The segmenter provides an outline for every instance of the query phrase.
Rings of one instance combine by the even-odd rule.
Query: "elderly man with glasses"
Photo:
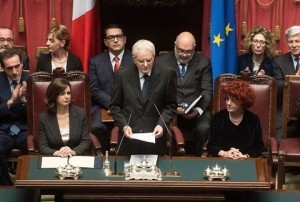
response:
[[[12,48],[14,43],[14,36],[12,30],[6,27],[0,26],[0,52],[8,48]],[[21,56],[22,57],[23,69],[29,69],[29,59],[26,53],[22,53]],[[1,66],[0,64],[0,68],[1,70]]]
[[[202,149],[209,135],[210,123],[210,102],[212,95],[212,71],[209,59],[195,51],[196,42],[194,36],[188,32],[183,32],[178,35],[174,44],[174,50],[157,58],[157,62],[162,64],[162,66],[172,67],[176,71],[178,76],[177,83],[177,100],[178,104],[177,113],[177,122],[178,126],[183,132],[186,131],[191,132],[194,139],[193,145],[189,145],[185,149],[188,154],[196,154],[197,156],[202,154]],[[185,109],[189,107],[201,94],[201,98],[189,112],[185,112]]]

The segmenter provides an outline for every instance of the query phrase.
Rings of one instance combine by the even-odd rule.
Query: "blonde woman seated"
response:
[[[57,78],[52,81],[47,89],[46,95],[47,99],[46,102],[47,110],[41,113],[39,119],[39,147],[41,154],[58,156],[63,157],[78,155],[81,155],[85,153],[89,150],[90,144],[89,132],[86,114],[85,110],[76,106],[71,103],[71,85],[65,78]]]
[[[222,91],[224,98],[226,101],[226,108],[215,114],[212,120],[211,130],[208,145],[208,151],[211,156],[219,156],[227,158],[236,159],[253,157],[257,157],[261,155],[264,148],[261,125],[258,116],[246,109],[249,108],[253,105],[255,97],[255,93],[248,82],[242,81],[232,81],[223,86]]]

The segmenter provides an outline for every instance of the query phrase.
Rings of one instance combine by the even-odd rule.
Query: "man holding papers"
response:
[[[182,32],[177,37],[175,43],[174,51],[170,51],[170,52],[157,58],[157,62],[162,66],[172,67],[177,73],[178,77],[177,82],[177,99],[178,103],[177,114],[178,112],[177,121],[178,127],[184,132],[191,132],[195,142],[191,145],[196,149],[185,148],[186,152],[198,155],[201,155],[203,146],[209,134],[210,122],[210,102],[212,94],[212,71],[209,59],[205,57],[201,54],[195,51],[196,42],[194,36],[188,32]]]
[[[176,101],[176,73],[170,68],[164,68],[155,64],[155,48],[152,42],[145,40],[138,40],[133,46],[132,51],[134,64],[128,66],[119,70],[116,75],[113,87],[112,99],[110,107],[111,113],[116,124],[120,130],[119,138],[120,140],[118,154],[122,155],[143,154],[152,154],[165,155],[167,146],[166,144],[167,138],[167,134],[164,125],[169,126],[176,113],[177,102]],[[160,118],[160,113],[163,119]],[[154,138],[155,143],[152,142]]]

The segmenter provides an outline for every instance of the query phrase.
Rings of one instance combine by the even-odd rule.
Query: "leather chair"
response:
[[[285,78],[285,82],[283,94],[283,99],[282,122],[282,134],[279,146],[278,153],[278,183],[277,188],[282,189],[285,182],[285,167],[300,167],[300,137],[295,137],[287,138],[287,126],[289,121],[298,120],[295,116],[296,106],[297,101],[300,90],[300,76],[288,75]]]
[[[262,129],[263,139],[265,149],[263,152],[262,157],[267,158],[271,164],[270,169],[270,182],[273,187],[275,184],[275,168],[277,164],[277,142],[275,133],[276,123],[276,112],[277,108],[276,103],[277,92],[276,81],[272,77],[266,76],[253,76],[247,71],[242,71],[240,75],[230,74],[223,74],[215,79],[214,89],[213,106],[213,115],[226,107],[225,102],[221,94],[221,86],[226,84],[226,82],[234,80],[242,80],[249,81],[251,86],[255,90],[256,96],[254,104],[249,110],[257,115],[260,119]]]
[[[66,78],[70,81],[71,85],[72,100],[75,105],[85,108],[88,116],[88,120],[89,126],[91,122],[90,111],[90,84],[88,76],[84,73],[79,71],[72,71],[65,73],[60,67],[59,71],[55,70],[54,69],[54,73],[40,72],[33,73],[29,78],[27,82],[28,93],[29,95],[27,100],[28,114],[28,134],[27,143],[29,154],[39,154],[38,142],[39,136],[39,114],[46,110],[44,99],[46,94],[46,90],[53,78],[62,77]],[[95,135],[90,133],[90,137],[92,142],[92,152],[97,155],[102,155],[101,150],[101,145]]]

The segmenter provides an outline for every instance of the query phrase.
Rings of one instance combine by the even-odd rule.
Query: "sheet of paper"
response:
[[[135,139],[142,141],[151,143],[155,143],[155,136],[152,132],[150,133],[134,133],[132,134],[132,138]]]
[[[95,164],[95,157],[89,156],[74,156],[69,158],[69,164],[76,166],[88,168],[94,168]],[[42,157],[41,166],[41,168],[56,168],[60,166],[64,166],[67,165],[68,161],[68,158],[56,157]]]
[[[41,168],[56,168],[60,166],[65,166],[67,163],[67,158],[55,157],[42,157],[41,166]]]

